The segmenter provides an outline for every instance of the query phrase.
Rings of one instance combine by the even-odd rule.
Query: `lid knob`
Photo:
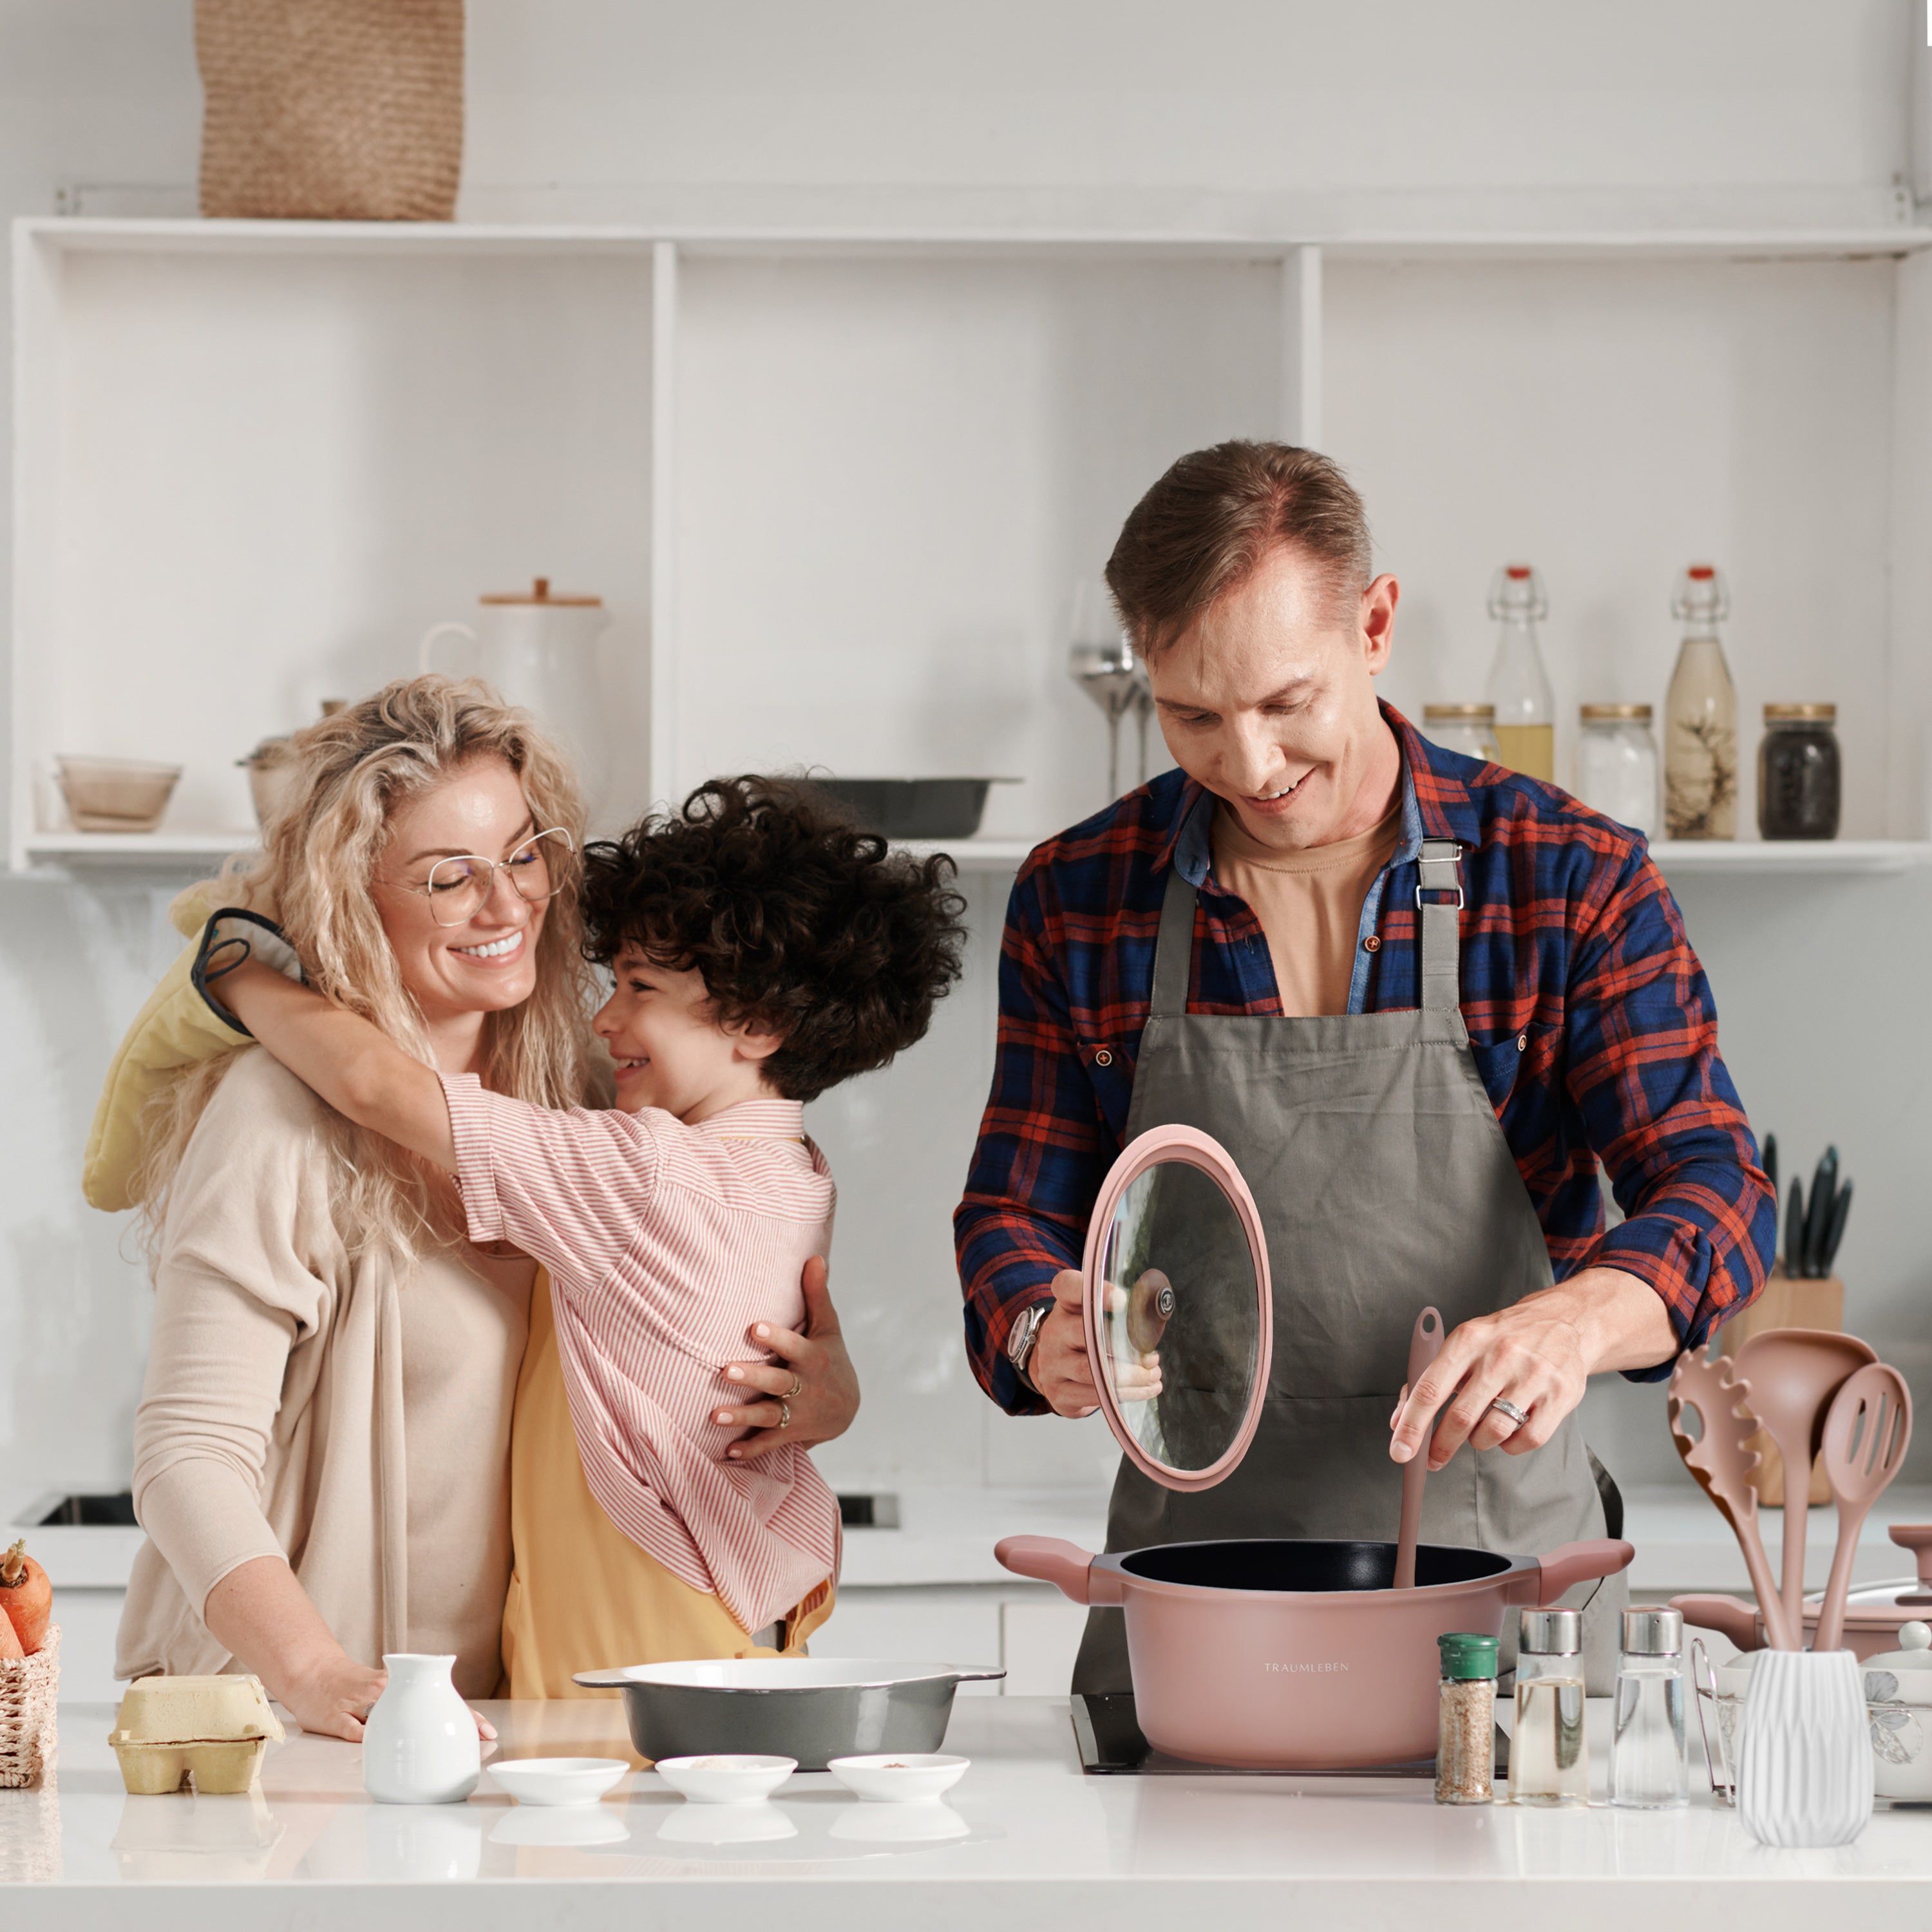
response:
[[[1922,1591],[1932,1590],[1932,1525],[1893,1525],[1888,1530],[1889,1539],[1900,1546],[1914,1552],[1917,1574]]]

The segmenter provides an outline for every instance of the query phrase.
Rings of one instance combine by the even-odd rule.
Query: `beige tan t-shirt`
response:
[[[1252,838],[1225,802],[1216,808],[1212,836],[1214,867],[1219,884],[1244,899],[1255,912],[1268,944],[1284,1016],[1304,1017],[1346,1013],[1361,912],[1369,888],[1396,849],[1400,838],[1402,807],[1400,795],[1388,814],[1376,826],[1355,838],[1291,854],[1277,854]]]

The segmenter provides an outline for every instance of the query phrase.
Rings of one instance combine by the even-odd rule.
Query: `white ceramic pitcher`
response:
[[[610,621],[599,597],[554,594],[548,579],[538,578],[529,591],[482,596],[474,622],[445,622],[430,627],[418,646],[418,669],[481,676],[508,703],[530,711],[572,760],[581,791],[593,814],[605,795],[610,762],[604,701],[597,664],[596,644]],[[466,640],[473,661],[467,664],[437,664],[437,644],[448,637]]]
[[[473,1790],[481,1775],[481,1750],[475,1718],[452,1681],[454,1655],[394,1654],[384,1655],[388,1682],[366,1719],[363,1746],[364,1790],[378,1802],[410,1804],[463,1802]]]

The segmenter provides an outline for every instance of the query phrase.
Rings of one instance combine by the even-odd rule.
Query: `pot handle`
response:
[[[1732,1596],[1711,1594],[1684,1594],[1670,1598],[1667,1607],[1682,1612],[1687,1625],[1716,1631],[1730,1640],[1742,1651],[1753,1652],[1763,1646],[1757,1608]]]
[[[1634,1558],[1634,1546],[1624,1540],[1606,1538],[1582,1540],[1564,1545],[1540,1559],[1535,1603],[1553,1605],[1574,1586],[1582,1581],[1604,1578],[1624,1570]]]
[[[1092,1605],[1119,1605],[1123,1599],[1118,1574],[1110,1570],[1095,1571],[1095,1557],[1064,1539],[1023,1535],[1004,1539],[995,1546],[995,1558],[1010,1572],[1053,1584],[1075,1603]]]

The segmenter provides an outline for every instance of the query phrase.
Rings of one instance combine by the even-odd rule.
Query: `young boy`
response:
[[[510,1241],[548,1269],[564,1381],[586,1478],[598,1503],[624,1534],[693,1589],[714,1592],[748,1634],[783,1616],[835,1574],[839,1546],[837,1503],[803,1450],[784,1447],[754,1462],[730,1458],[734,1432],[716,1422],[716,1365],[740,1352],[748,1322],[797,1305],[802,1264],[828,1246],[835,1192],[826,1162],[803,1133],[802,1105],[852,1075],[882,1066],[924,1034],[934,1001],[958,975],[962,905],[943,862],[916,862],[852,826],[808,788],[747,777],[700,787],[681,809],[585,852],[586,953],[612,970],[614,990],[592,1024],[614,1060],[615,1110],[548,1111],[484,1090],[475,1076],[440,1076],[368,1023],[252,958],[214,977],[212,996],[334,1108],[456,1174],[472,1241]]]

